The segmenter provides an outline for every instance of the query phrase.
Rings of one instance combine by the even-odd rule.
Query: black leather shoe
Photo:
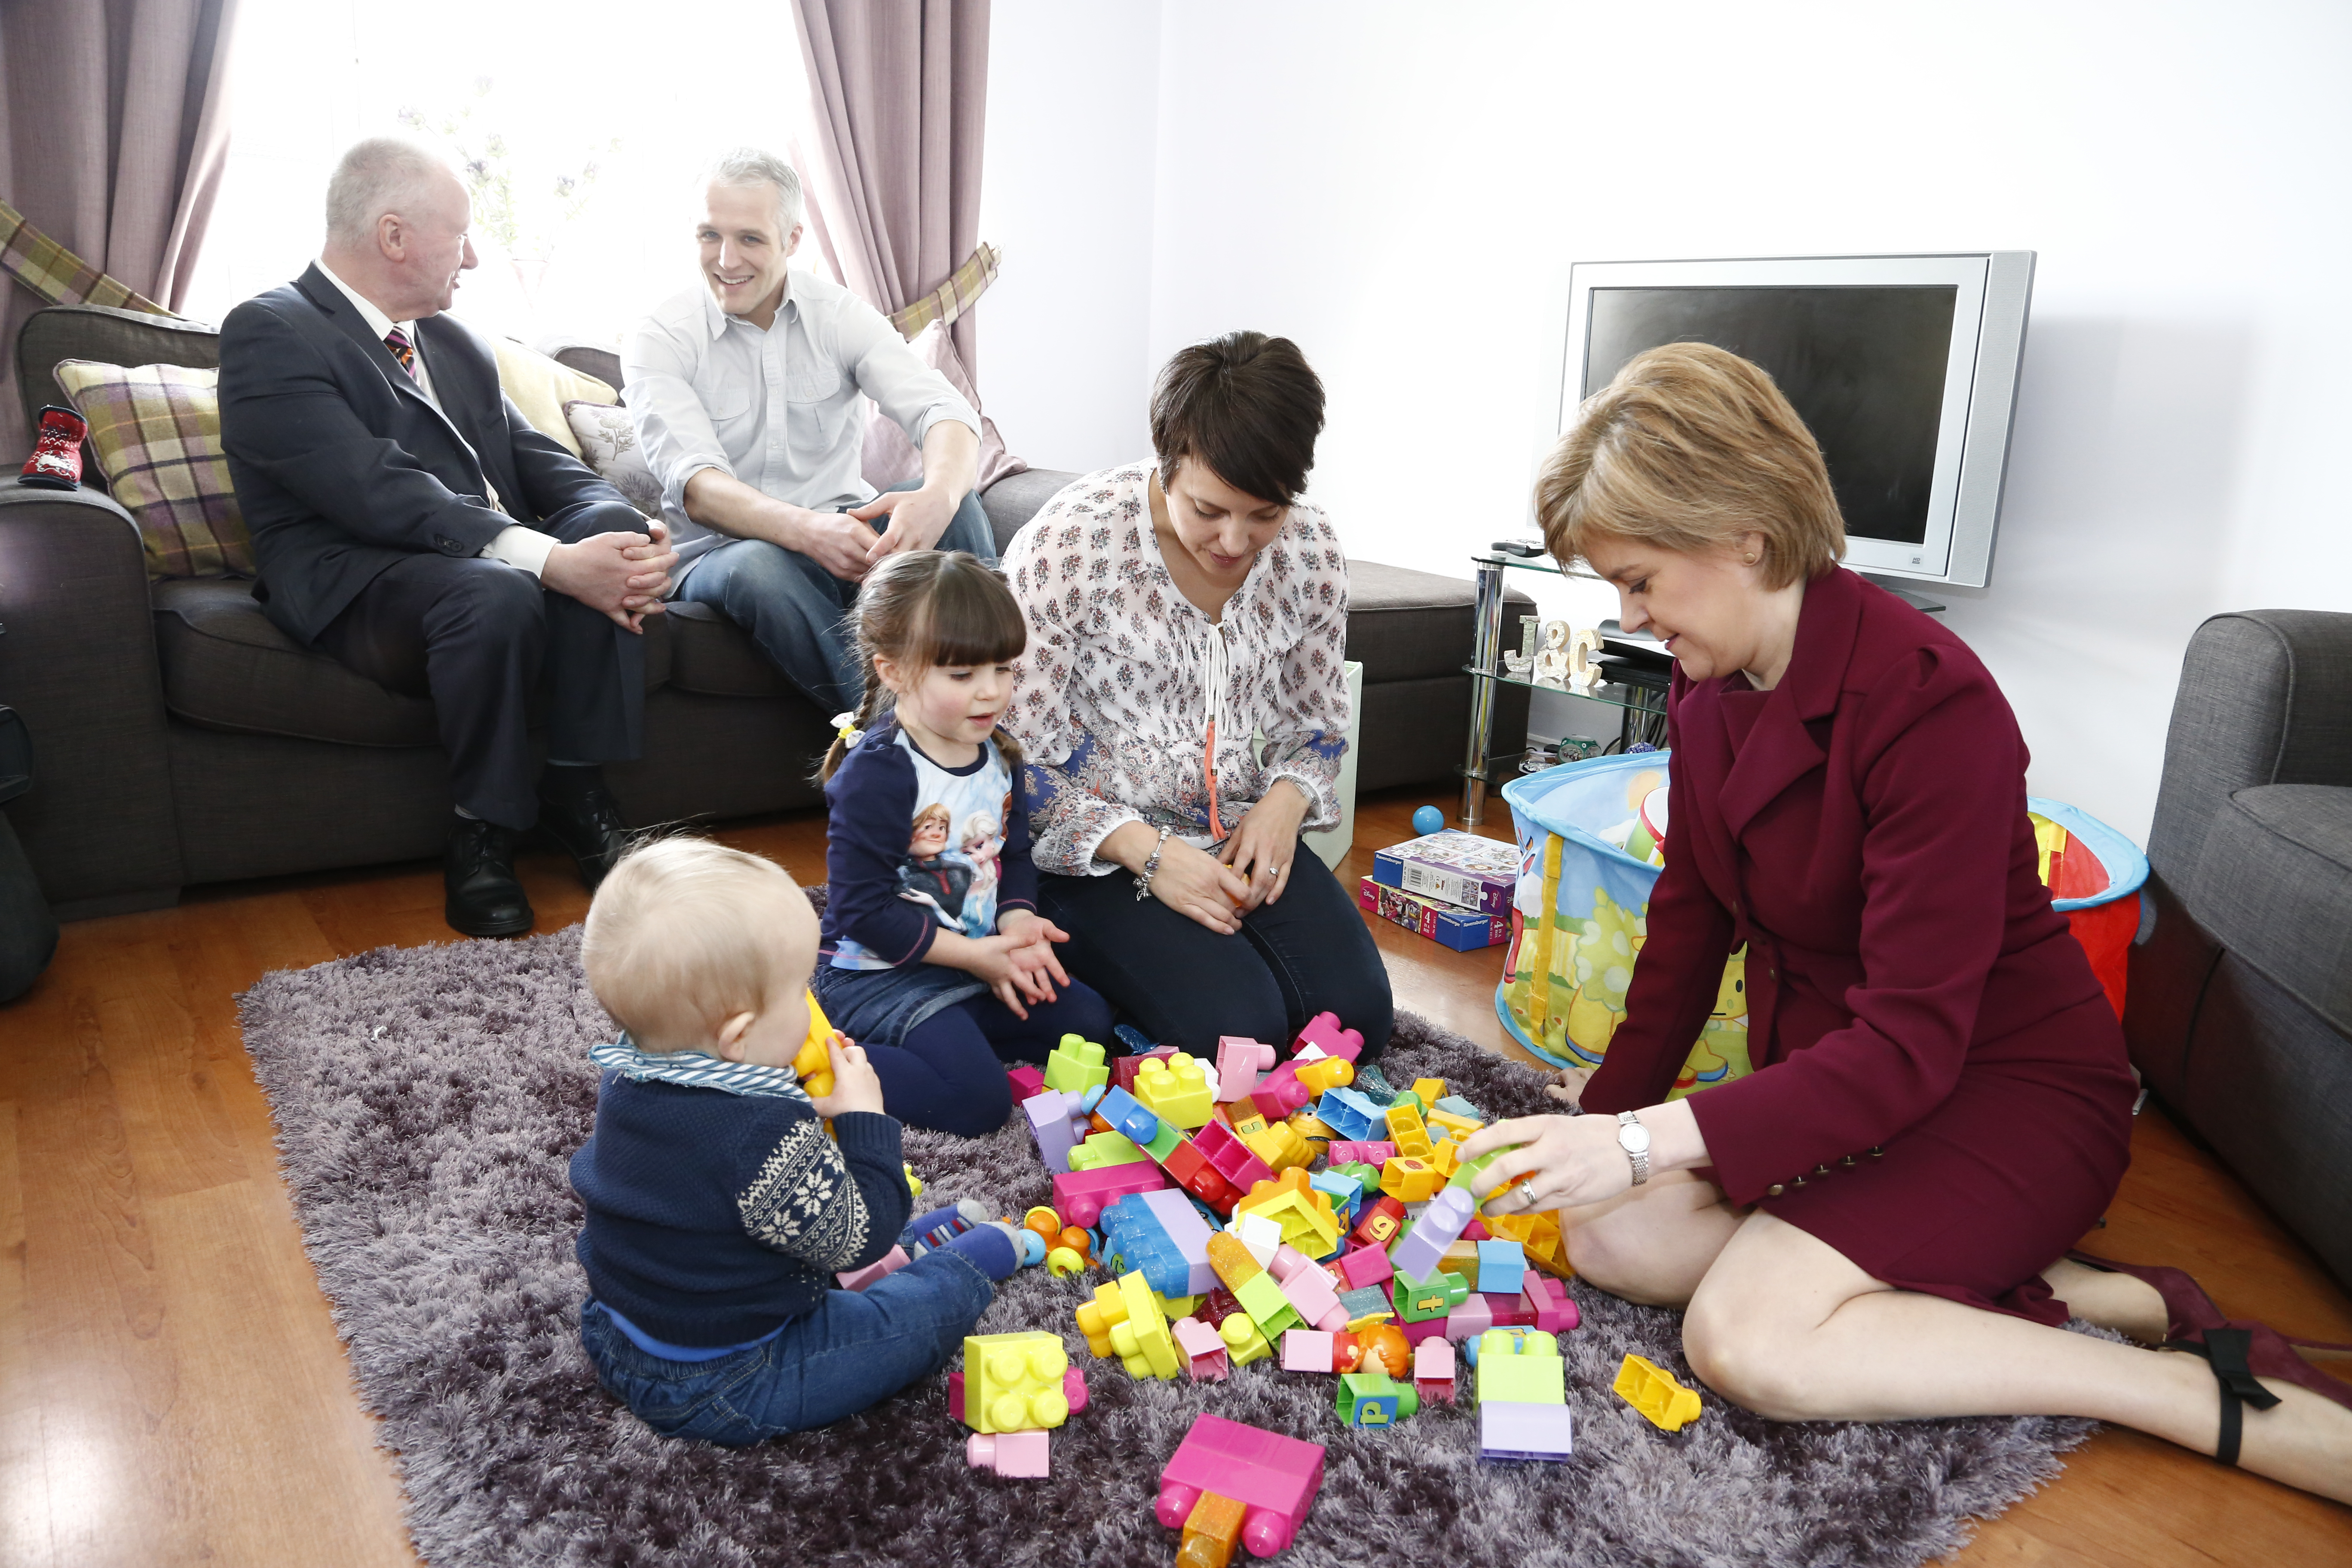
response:
[[[610,794],[600,780],[591,779],[557,792],[541,788],[539,830],[542,837],[573,858],[584,885],[593,892],[630,846],[633,837]]]
[[[513,868],[517,836],[514,831],[488,821],[460,817],[451,831],[445,852],[446,920],[452,928],[470,937],[505,937],[529,932],[534,922],[533,910]]]

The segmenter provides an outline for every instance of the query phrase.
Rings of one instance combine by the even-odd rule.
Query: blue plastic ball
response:
[[[1414,812],[1412,821],[1415,833],[1424,836],[1435,834],[1444,827],[1444,816],[1440,808],[1433,805],[1424,805]]]

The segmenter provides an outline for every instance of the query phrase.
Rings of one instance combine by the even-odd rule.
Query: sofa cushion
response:
[[[612,405],[617,398],[615,388],[598,377],[585,374],[509,338],[491,339],[501,389],[533,427],[580,457],[580,443],[566,417],[566,409],[572,400]]]
[[[1032,468],[1006,477],[984,490],[982,498],[1000,556],[1019,531],[1058,491],[1085,476],[1076,472]]]
[[[137,521],[150,578],[250,576],[255,569],[250,539],[229,478],[221,437],[215,370],[159,363],[132,367],[68,358],[55,365],[56,379],[89,424],[89,444],[111,493]]]
[[[2189,893],[2189,910],[2227,948],[2344,1033],[2352,1033],[2352,786],[2280,784],[2236,791],[2218,812],[2206,837]]]
[[[157,583],[152,591],[157,647],[166,706],[175,716],[207,727],[367,746],[405,747],[435,745],[439,740],[431,701],[390,691],[322,653],[304,648],[268,618],[245,581],[193,578]],[[665,616],[646,620],[646,689],[661,687],[669,675],[671,638]]]
[[[669,683],[678,689],[706,695],[733,697],[769,697],[790,694],[795,690],[748,635],[713,606],[683,600],[671,600],[662,619],[669,622],[670,644]]]
[[[1474,652],[1475,590],[1474,582],[1358,559],[1349,562],[1349,625],[1346,658],[1363,663],[1366,685],[1460,674]],[[1508,589],[1506,597],[1504,646],[1516,647],[1518,616],[1536,613],[1535,602],[1523,592]]]
[[[597,475],[614,486],[647,519],[662,515],[662,487],[647,465],[626,408],[612,404],[572,399],[563,405],[563,412],[585,462]]]

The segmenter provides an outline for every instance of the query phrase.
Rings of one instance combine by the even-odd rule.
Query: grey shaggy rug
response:
[[[1252,1365],[1223,1384],[1132,1382],[1115,1362],[1091,1359],[1071,1317],[1092,1286],[1025,1270],[1001,1289],[979,1331],[1058,1329],[1088,1377],[1092,1405],[1055,1437],[1052,1478],[1015,1482],[967,1468],[941,1375],[831,1428],[737,1451],[657,1437],[600,1391],[575,1335],[583,1282],[572,1251],[578,1215],[564,1168],[591,1127],[596,1078],[583,1050],[611,1029],[580,977],[577,929],[533,939],[381,951],[265,978],[242,998],[246,1042],[275,1109],[284,1174],[365,1403],[401,1462],[415,1546],[435,1568],[546,1564],[1127,1564],[1171,1561],[1177,1536],[1152,1517],[1159,1473],[1197,1412],[1207,1410],[1328,1446],[1321,1496],[1283,1560],[1297,1568],[1346,1564],[1915,1564],[1956,1550],[1971,1529],[2049,1479],[2094,1426],[2073,1419],[1971,1419],[1888,1425],[1774,1425],[1706,1395],[1704,1416],[1678,1436],[1661,1435],[1609,1392],[1622,1355],[1635,1351],[1692,1380],[1679,1352],[1678,1318],[1572,1284],[1584,1326],[1564,1337],[1577,1451],[1566,1466],[1481,1464],[1471,1404],[1434,1404],[1393,1430],[1350,1430],[1335,1419],[1332,1379]],[[977,1195],[1016,1215],[1048,1196],[1047,1178],[1019,1121],[982,1141],[910,1132],[906,1148],[933,1202]],[[1540,1110],[1536,1075],[1403,1014],[1385,1067],[1393,1082],[1437,1074],[1492,1114]]]

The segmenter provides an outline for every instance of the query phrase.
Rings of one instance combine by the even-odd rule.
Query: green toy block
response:
[[[1442,1271],[1423,1279],[1402,1275],[1396,1276],[1393,1284],[1393,1300],[1400,1318],[1408,1323],[1444,1318],[1453,1308],[1465,1301],[1469,1291],[1467,1279],[1460,1274]]]
[[[1463,1161],[1447,1182],[1448,1186],[1468,1189],[1479,1173],[1508,1150],[1498,1148],[1474,1159]]]
[[[1171,1121],[1161,1117],[1158,1122],[1157,1130],[1150,1141],[1136,1146],[1164,1166],[1171,1152],[1181,1143],[1186,1142],[1183,1132]]]
[[[1149,1161],[1150,1156],[1123,1134],[1115,1131],[1093,1133],[1070,1152],[1070,1164],[1073,1171],[1089,1171]]]
[[[1416,1414],[1420,1406],[1419,1394],[1411,1383],[1397,1383],[1384,1372],[1376,1370],[1342,1374],[1334,1404],[1339,1416],[1346,1425],[1364,1426],[1391,1426]]]
[[[1552,1334],[1522,1329],[1486,1330],[1480,1337],[1475,1372],[1476,1397],[1481,1402],[1563,1404],[1565,1397],[1565,1365]]]
[[[1410,1090],[1402,1090],[1397,1092],[1394,1098],[1385,1109],[1392,1110],[1409,1106],[1416,1117],[1420,1117],[1425,1109],[1420,1096]]]
[[[1330,1168],[1331,1173],[1350,1177],[1360,1183],[1367,1202],[1381,1194],[1381,1173],[1379,1167],[1361,1162],[1352,1162]]]
[[[1087,1089],[1107,1085],[1109,1074],[1103,1046],[1067,1033],[1054,1050],[1045,1063],[1044,1077],[1047,1089],[1082,1095]]]
[[[1271,1343],[1288,1329],[1304,1326],[1297,1310],[1271,1274],[1261,1272],[1250,1278],[1239,1289],[1231,1292]]]

